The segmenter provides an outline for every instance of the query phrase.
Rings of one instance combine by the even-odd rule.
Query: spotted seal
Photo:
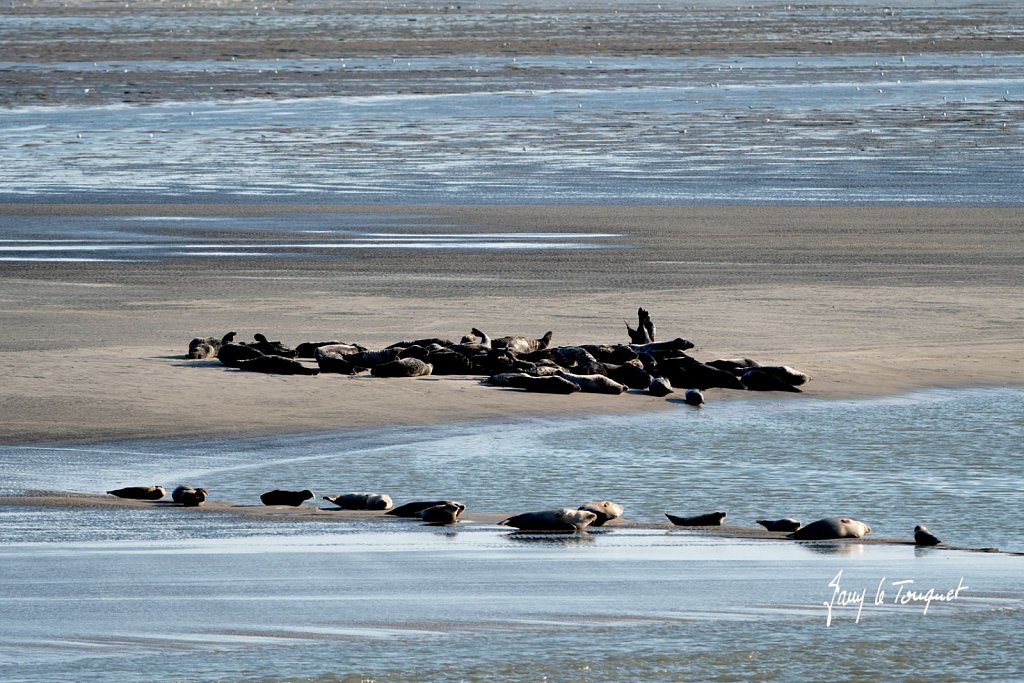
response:
[[[598,516],[595,521],[591,523],[591,526],[599,527],[612,520],[622,516],[624,512],[624,505],[607,500],[603,501],[594,501],[583,504],[577,509],[589,511],[594,513]]]
[[[577,532],[584,530],[597,519],[597,514],[591,511],[567,508],[524,513],[509,518],[497,523],[501,525],[514,527],[522,531]]]
[[[336,505],[340,508],[350,510],[390,510],[393,506],[393,501],[387,494],[366,492],[355,492],[342,494],[335,496],[324,496],[323,499]]]

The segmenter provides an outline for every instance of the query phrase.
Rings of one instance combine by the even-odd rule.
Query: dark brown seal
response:
[[[296,491],[275,489],[261,495],[260,499],[264,505],[272,506],[277,505],[293,506],[296,507],[301,505],[305,501],[314,498],[315,494],[309,490]]]
[[[163,486],[155,485],[153,486],[136,486],[107,491],[108,495],[113,495],[120,498],[143,500],[160,500],[166,495],[166,491]]]
[[[666,517],[675,525],[680,526],[721,526],[727,514],[726,512],[715,512],[706,514],[688,517],[681,517],[665,513]]]

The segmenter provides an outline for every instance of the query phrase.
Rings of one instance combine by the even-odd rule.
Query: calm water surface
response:
[[[0,508],[0,677],[6,679],[151,680],[150,667],[179,680],[622,680],[790,680],[885,679],[909,667],[928,680],[1005,679],[1019,673],[1018,633],[1024,617],[1024,574],[1019,556],[881,546],[734,541],[663,529],[608,530],[570,538],[515,537],[504,528],[476,522],[438,530],[399,520],[277,522],[180,508],[126,509]],[[473,510],[521,511],[608,497],[624,502],[629,518],[658,523],[664,510],[685,513],[724,509],[735,524],[751,525],[762,516],[795,516],[805,521],[836,513],[866,519],[878,535],[906,537],[920,521],[954,545],[1024,550],[1019,444],[1024,428],[1024,391],[993,389],[923,393],[872,401],[732,400],[644,415],[232,440],[132,441],[76,447],[0,448],[3,493],[48,490],[99,492],[121,484],[187,481],[208,487],[215,498],[246,504],[272,486],[310,487],[320,495],[381,489],[400,501],[438,496],[461,498]],[[967,585],[956,602],[893,604],[899,582],[941,593]],[[830,585],[841,570],[841,589],[868,592],[866,608],[837,607],[826,627]]]

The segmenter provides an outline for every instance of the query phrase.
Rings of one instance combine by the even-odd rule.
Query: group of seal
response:
[[[624,513],[624,505],[608,500],[586,502],[576,507],[566,507],[519,513],[496,523],[502,526],[514,527],[518,532],[578,533],[592,527],[600,527],[611,521],[621,518]],[[463,504],[452,500],[412,501],[396,507],[389,495],[382,493],[355,492],[322,497],[340,510],[360,510],[382,512],[386,515],[422,520],[426,524],[445,525],[457,523],[467,507]],[[755,521],[768,531],[787,534],[787,538],[802,541],[861,539],[871,532],[871,527],[864,522],[847,517],[828,517],[802,526],[798,520],[787,518],[773,520],[761,519]],[[310,489],[298,490],[275,489],[261,494],[260,501],[267,506],[301,506],[304,502],[316,498]],[[688,516],[664,513],[673,526],[694,527],[722,526],[728,513],[722,511]],[[167,494],[163,485],[133,486],[106,492],[120,498],[155,501],[162,499]],[[202,506],[209,496],[206,489],[180,485],[172,492],[172,501],[186,507]],[[914,544],[920,546],[934,546],[943,543],[922,524],[914,528]]]
[[[440,338],[425,338],[400,341],[381,349],[371,349],[357,343],[335,340],[300,343],[293,348],[256,332],[252,342],[236,342],[234,331],[222,337],[195,337],[189,344],[188,358],[218,358],[223,365],[243,371],[285,375],[358,374],[366,372],[378,378],[413,378],[428,375],[482,376],[484,384],[511,390],[560,394],[597,393],[616,395],[632,391],[664,398],[683,388],[683,403],[700,408],[706,400],[702,392],[715,387],[740,390],[800,392],[808,376],[786,365],[763,365],[749,358],[720,359],[703,362],[686,353],[695,343],[681,337],[657,342],[656,327],[649,312],[642,307],[637,310],[637,329],[626,325],[630,343],[551,346],[553,331],[536,338],[520,335],[493,337],[475,327],[457,342]],[[316,361],[315,368],[303,361]]]

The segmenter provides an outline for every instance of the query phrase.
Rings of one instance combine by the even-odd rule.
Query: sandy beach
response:
[[[438,250],[370,250],[342,260],[275,259],[270,266],[247,259],[177,259],[151,263],[6,263],[0,276],[5,333],[0,343],[4,418],[0,438],[7,443],[159,436],[306,431],[514,416],[659,410],[666,401],[643,395],[558,397],[492,389],[473,378],[441,377],[401,380],[334,376],[300,377],[255,376],[223,368],[217,361],[186,361],[188,340],[235,330],[244,340],[261,331],[288,344],[335,338],[377,348],[403,339],[437,336],[456,339],[476,326],[493,335],[554,333],[555,344],[624,342],[637,305],[650,309],[663,339],[681,336],[694,342],[699,359],[742,356],[794,366],[811,375],[806,394],[823,398],[884,395],[922,388],[1019,385],[1023,382],[1024,310],[1019,304],[1022,212],[1014,208],[455,207],[371,207],[449,233],[544,231],[614,234],[602,248],[563,253],[556,251],[487,253]],[[0,215],[265,215],[313,212],[327,225],[341,216],[371,209],[351,206],[127,206],[6,204]],[[736,392],[712,390],[708,400],[723,400]]]

